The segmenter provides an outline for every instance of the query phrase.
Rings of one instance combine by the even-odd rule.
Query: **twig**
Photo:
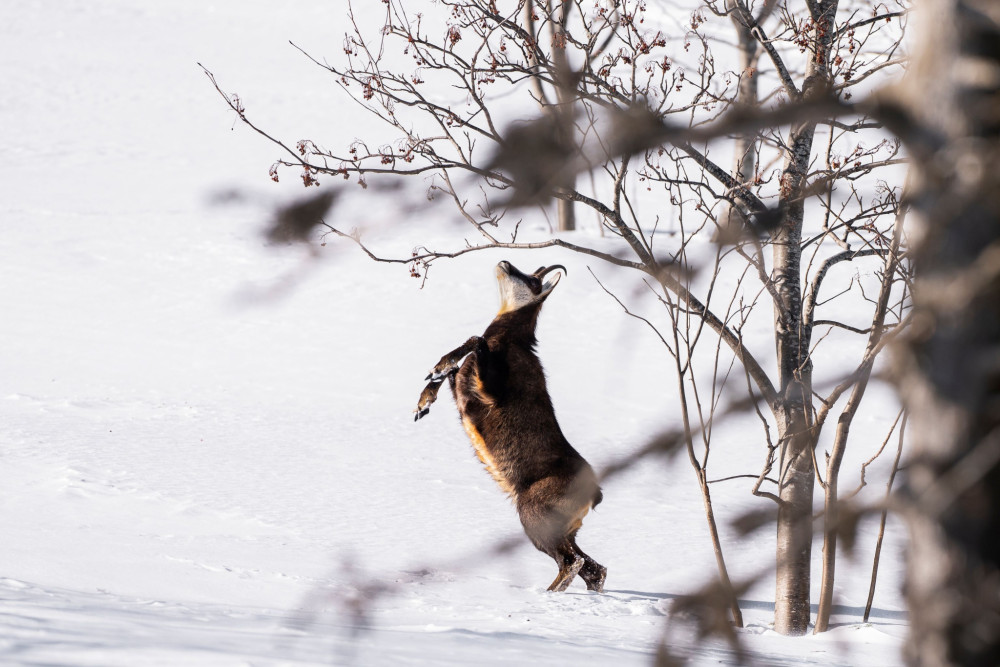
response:
[[[903,447],[907,418],[905,414],[900,428],[897,451],[886,487],[885,503],[881,512],[879,529],[873,561],[871,580],[863,620],[866,624],[869,621],[875,590],[881,550],[883,542],[888,510],[888,501],[896,474],[898,470]]]

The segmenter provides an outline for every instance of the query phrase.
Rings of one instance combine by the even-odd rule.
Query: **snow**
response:
[[[593,284],[587,266],[616,290],[635,290],[629,277],[558,251],[509,256],[477,252],[435,267],[424,290],[399,267],[371,263],[349,243],[331,243],[318,251],[266,246],[260,233],[272,204],[300,194],[300,188],[266,179],[275,150],[234,122],[196,63],[209,67],[267,126],[290,139],[340,132],[345,143],[364,131],[364,120],[286,40],[334,52],[346,27],[339,5],[258,0],[140,4],[116,0],[65,1],[55,10],[38,1],[12,5],[0,30],[0,71],[6,90],[0,104],[3,224],[0,228],[0,536],[0,662],[12,664],[134,665],[423,664],[648,664],[665,632],[671,649],[698,664],[733,664],[733,652],[717,639],[699,647],[691,624],[667,616],[671,600],[711,580],[715,567],[694,475],[684,458],[648,462],[604,483],[605,502],[587,518],[579,541],[609,569],[606,595],[587,594],[578,583],[564,596],[545,593],[555,566],[524,543],[516,514],[474,458],[446,393],[417,424],[411,414],[427,372],[439,356],[486,326],[496,305],[492,265],[506,257],[526,268],[557,261],[570,269],[540,316],[539,349],[567,438],[597,467],[620,459],[678,420],[669,360],[659,344]],[[864,522],[855,561],[839,559],[835,629],[818,637],[786,638],[772,632],[773,574],[744,595],[745,649],[760,664],[883,665],[896,663],[906,628],[900,589],[904,535],[897,522],[888,527],[871,624],[862,623],[876,525]],[[452,214],[444,208],[422,208],[404,234],[385,222],[408,205],[383,195],[336,209],[345,226],[368,226],[385,247],[461,243],[465,229],[434,221]],[[765,529],[740,542],[727,521],[767,502],[751,498],[745,479],[712,487],[733,576],[751,576],[773,560],[773,534]],[[736,420],[717,434],[714,473],[758,471],[764,457],[757,426]],[[854,424],[861,445],[844,461],[845,476],[876,449],[896,409],[890,390],[873,386],[873,408]],[[885,468],[871,467],[869,491],[883,484]],[[504,539],[518,545],[510,554],[493,553]],[[242,198],[222,206],[219,194],[233,191]],[[379,592],[367,606],[359,603],[374,583]]]

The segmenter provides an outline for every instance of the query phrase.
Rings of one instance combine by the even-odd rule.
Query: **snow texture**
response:
[[[683,458],[650,462],[605,482],[605,502],[586,519],[579,542],[609,568],[606,595],[589,594],[579,581],[564,595],[546,593],[555,565],[524,542],[516,514],[474,457],[446,393],[418,424],[411,414],[428,368],[443,354],[486,326],[496,306],[492,266],[502,258],[527,268],[558,261],[570,268],[540,316],[539,348],[561,424],[570,441],[598,468],[642,447],[650,435],[679,423],[669,359],[659,342],[597,288],[586,266],[619,291],[635,290],[629,277],[558,251],[506,256],[478,252],[435,267],[425,289],[401,267],[371,263],[348,242],[307,249],[266,246],[261,233],[271,205],[301,194],[301,186],[269,183],[266,171],[278,151],[236,124],[196,63],[201,62],[241,97],[256,120],[291,142],[306,137],[349,143],[368,123],[328,78],[286,42],[335,57],[346,26],[340,3],[242,1],[138,3],[115,0],[12,3],[0,27],[2,218],[0,234],[0,663],[87,665],[285,665],[649,664],[661,639],[696,664],[731,664],[734,654],[716,639],[699,646],[692,625],[667,616],[671,600],[712,579],[715,565],[693,472]],[[900,592],[904,531],[890,521],[871,623],[862,625],[876,524],[864,522],[855,559],[840,558],[834,630],[817,637],[783,638],[772,631],[773,574],[752,587],[742,599],[748,627],[739,633],[755,663],[777,665],[886,665],[896,663],[906,624]],[[466,233],[446,206],[416,209],[403,227],[386,225],[408,202],[379,193],[335,209],[338,225],[371,227],[373,242],[406,251],[421,241],[459,246]],[[712,487],[733,577],[756,573],[774,559],[771,529],[739,542],[728,521],[768,502],[749,496],[750,480],[737,480]],[[758,472],[764,455],[758,424],[737,421],[717,434],[713,475]],[[874,387],[873,412],[859,417],[844,476],[877,449],[895,405],[889,389]],[[503,557],[492,553],[498,542],[511,539],[521,546]],[[871,488],[883,486],[887,465],[870,469]],[[368,606],[360,603],[374,583],[379,591]]]

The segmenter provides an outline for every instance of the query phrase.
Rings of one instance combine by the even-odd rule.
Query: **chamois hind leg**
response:
[[[565,591],[585,564],[584,558],[578,555],[570,542],[565,536],[565,532],[559,524],[565,523],[557,516],[553,516],[553,512],[527,512],[521,511],[521,518],[526,534],[538,550],[554,559],[559,570],[555,579],[548,588],[549,591]]]
[[[602,594],[607,572],[607,569],[580,549],[576,541],[575,532],[570,538],[570,542],[576,554],[584,560],[584,564],[579,573],[581,577],[585,582],[588,589]]]
[[[573,580],[585,565],[585,560],[574,551],[571,542],[565,538],[555,549],[555,555],[551,554],[559,567],[559,571],[555,579],[546,590],[557,592],[564,592]]]
[[[560,572],[547,590],[553,591],[564,591],[587,562],[574,548],[571,540],[574,518],[559,506],[564,504],[563,485],[559,479],[547,478],[536,483],[520,494],[517,500],[517,509],[526,534],[537,549],[548,555],[555,560]]]

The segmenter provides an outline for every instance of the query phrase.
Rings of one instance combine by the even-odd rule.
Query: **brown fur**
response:
[[[603,499],[594,471],[565,438],[556,419],[540,361],[535,352],[535,328],[540,308],[555,283],[546,284],[547,290],[538,289],[544,268],[529,276],[503,262],[497,269],[503,295],[506,280],[531,282],[535,298],[512,309],[508,303],[480,337],[472,337],[465,345],[441,359],[425,394],[447,376],[463,423],[477,454],[497,483],[513,500],[527,536],[537,548],[555,559],[560,571],[549,590],[564,590],[579,572],[590,590],[602,591],[606,569],[584,553],[574,540],[586,514]],[[422,395],[417,417],[424,415],[429,404]],[[467,356],[456,373],[455,365],[467,352]]]

